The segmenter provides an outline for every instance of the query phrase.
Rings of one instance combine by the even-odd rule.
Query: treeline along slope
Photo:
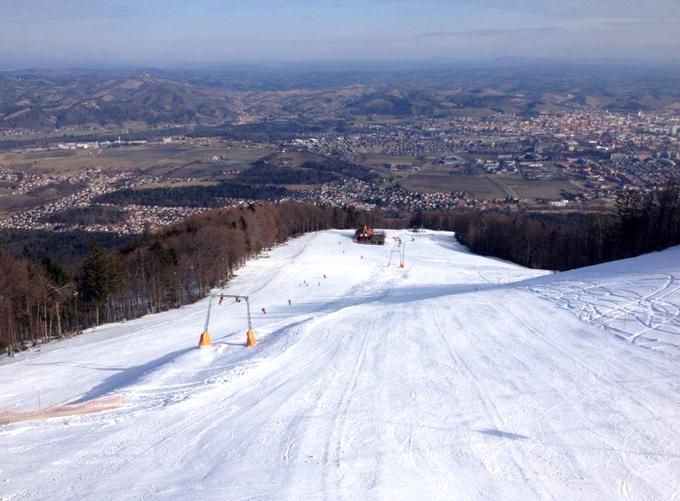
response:
[[[106,250],[98,244],[93,245],[84,260],[71,271],[50,256],[38,260],[27,254],[19,258],[0,253],[0,349],[15,349],[102,323],[134,318],[149,313],[175,308],[197,300],[218,283],[228,280],[247,259],[276,244],[306,232],[332,228],[352,228],[365,222],[375,224],[371,214],[354,210],[292,203],[253,204],[246,207],[217,210],[189,218],[184,222],[143,238],[120,249]]]

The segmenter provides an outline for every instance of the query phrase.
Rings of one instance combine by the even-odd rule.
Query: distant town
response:
[[[0,228],[62,231],[80,229],[87,231],[132,234],[175,223],[216,206],[194,207],[118,203],[119,219],[88,224],[52,217],[56,214],[93,205],[108,206],[96,200],[99,196],[119,190],[158,186],[172,187],[239,179],[238,175],[249,168],[252,159],[229,161],[228,154],[233,150],[255,152],[251,158],[277,156],[273,166],[304,169],[305,155],[340,160],[365,167],[381,175],[372,182],[350,176],[299,187],[293,182],[284,195],[274,199],[370,209],[377,206],[391,211],[423,211],[459,208],[498,209],[527,208],[538,210],[608,210],[620,190],[646,190],[678,177],[680,157],[680,114],[673,112],[618,113],[595,107],[584,106],[570,111],[526,117],[503,113],[481,117],[410,118],[406,120],[383,120],[372,118],[360,121],[344,134],[336,131],[306,132],[287,140],[263,143],[214,137],[164,136],[156,140],[110,140],[54,143],[9,151],[0,162],[0,185],[4,196],[17,197],[60,187],[63,196],[23,209],[6,210]],[[111,169],[98,165],[94,156],[91,166],[71,173],[47,172],[14,167],[7,157],[23,155],[42,157],[83,152],[93,156],[104,150],[128,150],[131,156],[144,156],[149,148],[156,150],[193,148],[199,164],[218,167],[205,174],[164,172],[154,175],[152,169]],[[224,197],[217,206],[231,207],[257,200]],[[303,158],[297,166],[285,159],[290,154]]]

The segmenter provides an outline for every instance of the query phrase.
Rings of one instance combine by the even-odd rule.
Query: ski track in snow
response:
[[[644,347],[680,356],[680,253],[678,247],[665,251],[645,256],[555,275],[550,281],[537,280],[535,285],[528,288],[538,295],[571,312],[580,319],[612,334]]]
[[[680,491],[680,372],[680,249],[556,275],[470,254],[448,232],[400,233],[406,244],[406,269],[386,268],[389,248],[354,245],[347,231],[327,231],[300,237],[249,263],[226,288],[226,294],[250,294],[258,346],[245,349],[245,305],[229,303],[214,307],[210,329],[215,346],[201,350],[195,347],[203,325],[207,299],[177,310],[93,329],[89,333],[0,361],[0,408],[29,408],[47,404],[83,401],[106,395],[124,394],[125,407],[113,412],[0,426],[0,499],[678,499]]]

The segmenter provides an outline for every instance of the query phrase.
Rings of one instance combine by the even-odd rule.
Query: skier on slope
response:
[[[262,307],[261,310],[263,314],[266,314],[266,311],[264,307]]]

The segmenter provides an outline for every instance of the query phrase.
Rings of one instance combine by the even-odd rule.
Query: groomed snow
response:
[[[224,293],[251,295],[258,346],[245,349],[245,306],[228,301],[214,307],[210,330],[215,342],[212,348],[196,349],[208,300],[170,312],[101,327],[83,335],[0,361],[0,408],[28,409],[55,403],[79,402],[107,395],[124,395],[125,407],[110,413],[11,424],[0,427],[0,499],[537,499],[671,499],[680,496],[680,372],[676,338],[680,303],[680,249],[563,274],[549,274],[470,254],[447,232],[399,233],[406,242],[406,269],[386,268],[389,247],[357,246],[346,231],[326,231],[298,238],[249,263]]]

